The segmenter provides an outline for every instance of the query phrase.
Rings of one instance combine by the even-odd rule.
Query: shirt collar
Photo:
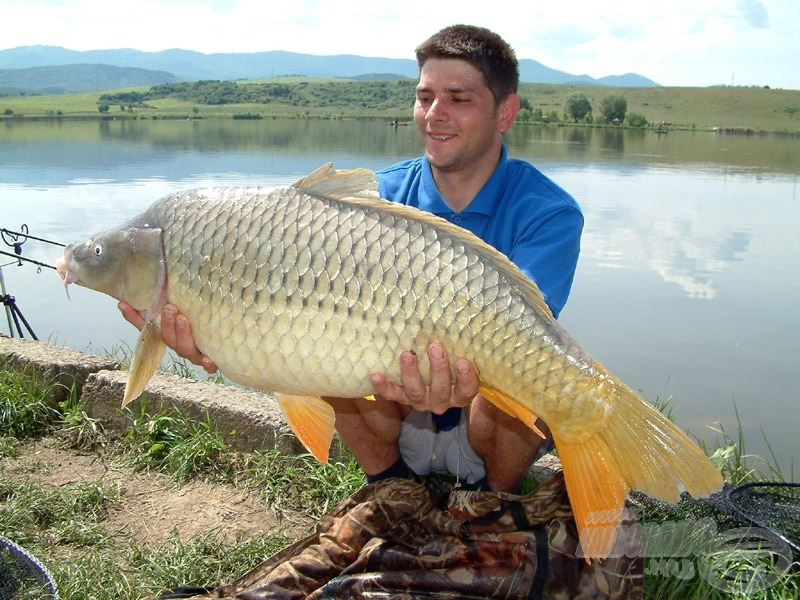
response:
[[[462,210],[459,214],[475,214],[490,215],[494,213],[499,196],[505,180],[508,162],[506,144],[501,144],[501,155],[496,169],[472,201]],[[422,186],[424,193],[419,202],[419,208],[435,214],[455,214],[453,210],[440,194],[434,180],[430,163],[425,156],[423,160],[424,167],[422,173]]]

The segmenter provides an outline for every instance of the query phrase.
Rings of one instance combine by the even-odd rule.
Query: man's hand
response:
[[[162,308],[161,325],[161,333],[164,343],[178,355],[201,367],[207,372],[212,374],[217,371],[217,367],[213,360],[201,353],[195,343],[189,322],[185,315],[181,314],[174,304],[168,303]],[[126,320],[141,330],[145,323],[144,319],[138,311],[130,305],[124,302],[119,302],[118,307]]]
[[[439,342],[434,342],[427,348],[431,368],[430,384],[426,386],[419,369],[417,356],[411,350],[404,351],[400,358],[402,385],[389,383],[383,375],[373,374],[370,379],[376,394],[387,400],[411,406],[419,410],[443,414],[448,408],[467,406],[478,393],[478,379],[477,374],[469,361],[465,359],[458,360],[455,364],[455,382],[451,376],[449,361],[445,350]]]

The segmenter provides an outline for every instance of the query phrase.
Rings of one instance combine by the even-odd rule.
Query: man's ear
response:
[[[513,124],[515,120],[520,107],[520,100],[517,94],[509,94],[506,98],[501,101],[498,107],[498,125],[501,132],[505,132],[509,130]]]

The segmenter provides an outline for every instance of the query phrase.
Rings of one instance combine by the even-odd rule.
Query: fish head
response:
[[[84,242],[71,244],[66,247],[63,254],[56,262],[55,267],[67,287],[73,283],[104,293],[118,300],[125,301],[141,312],[154,309],[165,292],[166,272],[161,229],[137,226],[121,226],[94,235]]]

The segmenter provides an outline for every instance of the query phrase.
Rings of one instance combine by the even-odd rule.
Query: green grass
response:
[[[0,388],[3,392],[0,396],[0,436],[7,439],[33,436],[44,432],[51,426],[57,415],[56,411],[48,405],[47,400],[49,386],[41,383],[33,370],[29,368],[28,372],[20,373],[0,369]]]
[[[61,598],[140,598],[177,585],[201,585],[231,581],[292,541],[283,529],[232,541],[212,532],[183,539],[171,534],[164,543],[156,545],[138,544],[119,531],[108,531],[104,524],[109,512],[118,506],[123,494],[119,484],[103,481],[79,481],[56,486],[40,485],[34,478],[14,476],[5,466],[0,467],[0,531],[45,563],[55,578]],[[0,374],[0,396],[13,406],[13,412],[3,412],[3,428],[0,432],[0,449],[9,446],[2,456],[14,456],[25,441],[74,449],[99,452],[120,467],[157,471],[171,477],[177,485],[199,479],[229,483],[263,493],[264,500],[279,514],[301,511],[316,518],[364,484],[363,474],[351,457],[323,465],[308,455],[294,456],[271,450],[244,454],[227,448],[209,420],[194,421],[179,415],[131,415],[131,428],[119,438],[108,435],[97,421],[89,418],[74,397],[62,403],[58,411],[46,407],[47,386],[23,374],[2,370]],[[46,463],[26,469],[48,469]],[[33,427],[38,420],[43,426]]]
[[[769,89],[749,87],[715,87],[699,88],[677,87],[639,88],[614,88],[577,85],[521,84],[520,95],[528,99],[532,105],[546,112],[554,110],[561,114],[566,96],[571,93],[582,92],[589,98],[595,116],[599,115],[600,102],[606,95],[623,95],[627,101],[627,113],[643,114],[650,123],[669,122],[673,127],[706,129],[711,128],[748,128],[756,131],[797,132],[800,128],[800,91]]]

